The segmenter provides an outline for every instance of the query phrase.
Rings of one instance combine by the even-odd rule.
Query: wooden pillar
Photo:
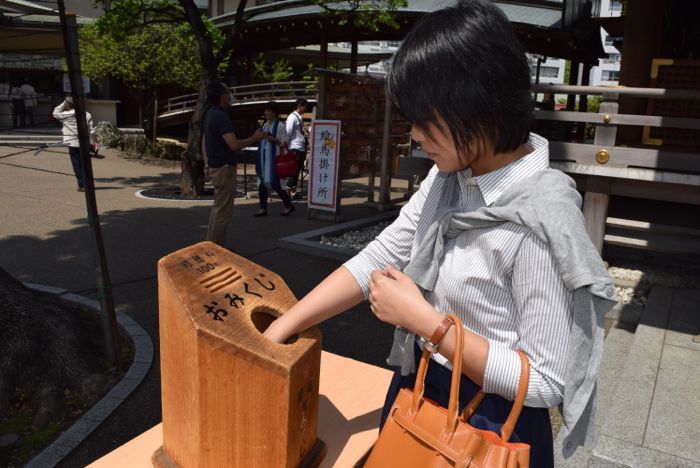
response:
[[[322,30],[320,37],[320,49],[321,69],[328,69],[328,43],[326,37],[325,31]]]
[[[357,69],[358,63],[357,65],[358,57],[358,41],[354,39],[351,43],[351,49],[350,68],[350,72],[354,74],[357,73]]]
[[[254,70],[253,61],[254,63],[254,58],[252,54],[248,54],[246,62],[247,64],[247,73],[248,83],[246,84],[252,84],[254,78],[253,74]]]
[[[381,160],[380,186],[379,191],[379,210],[382,211],[387,208],[390,202],[391,176],[391,169],[392,155],[390,141],[392,105],[390,99],[385,94],[385,102]]]
[[[375,133],[370,147],[369,160],[368,194],[367,195],[369,204],[374,202],[375,182],[376,164],[378,145],[379,106],[380,106],[380,86],[375,86],[373,99],[372,102],[372,127]]]
[[[588,234],[599,253],[602,252],[604,240],[610,193],[610,179],[598,176],[587,176],[583,206],[583,213]],[[616,125],[597,124],[594,142],[595,146],[615,147],[617,131]],[[613,114],[618,113],[618,93],[605,93],[600,108],[600,113]]]
[[[635,0],[626,2],[626,10],[624,30],[624,40],[621,61],[619,84],[628,87],[648,87],[650,82],[651,64],[653,58],[665,58],[660,56],[663,44],[664,0]],[[624,97],[620,103],[620,113],[645,115],[647,107],[647,99]],[[638,126],[622,126],[620,130],[620,144],[637,144],[641,143],[642,127]]]
[[[590,82],[590,78],[591,64],[583,64],[581,77],[580,84],[583,86],[588,86]],[[577,131],[576,133],[578,142],[583,143],[585,139],[585,134],[586,122],[579,122],[577,125]],[[587,95],[579,95],[579,112],[587,112],[588,99]]]
[[[578,84],[579,63],[571,60],[570,65],[568,85],[574,85]],[[566,111],[575,111],[575,105],[576,95],[571,94],[567,96],[567,102]]]

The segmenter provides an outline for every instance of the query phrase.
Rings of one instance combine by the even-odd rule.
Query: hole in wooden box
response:
[[[277,317],[278,314],[270,310],[258,310],[252,313],[250,317],[256,329],[261,333],[263,333]],[[290,337],[286,340],[284,344],[292,344],[296,342],[298,338],[298,333]]]

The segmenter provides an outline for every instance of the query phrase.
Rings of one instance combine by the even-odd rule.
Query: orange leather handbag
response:
[[[435,468],[442,467],[517,468],[529,467],[530,449],[529,444],[508,442],[523,406],[528,387],[530,368],[529,361],[522,351],[518,351],[522,364],[517,395],[511,411],[499,434],[489,431],[477,429],[466,423],[485,396],[480,390],[464,409],[460,418],[458,411],[458,402],[462,363],[463,325],[457,316],[450,314],[457,332],[456,346],[454,355],[449,404],[446,409],[423,397],[424,382],[430,355],[429,350],[424,350],[419,365],[414,389],[401,389],[391,409],[388,417],[376,443],[364,466],[368,468],[405,467]]]

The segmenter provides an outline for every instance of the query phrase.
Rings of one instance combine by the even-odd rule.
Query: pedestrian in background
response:
[[[12,113],[13,123],[13,128],[21,127],[25,127],[25,112],[24,101],[21,87],[19,83],[15,82],[10,90],[9,95],[11,102]]]
[[[77,190],[81,192],[85,192],[85,181],[79,147],[78,125],[75,111],[73,97],[67,96],[63,102],[53,110],[52,116],[62,124],[63,143],[68,146],[70,158],[75,176],[77,180],[78,186]],[[90,145],[94,144],[95,128],[93,124],[91,115],[86,110],[85,115],[90,136]]]
[[[209,176],[215,190],[215,197],[210,216],[207,235],[208,240],[224,246],[226,235],[227,225],[233,213],[236,185],[236,151],[264,139],[267,134],[257,130],[251,137],[244,139],[238,139],[235,134],[233,122],[227,112],[233,100],[228,86],[220,81],[212,81],[206,87],[207,101],[210,107],[205,113],[202,123],[203,134],[202,145],[202,150],[205,163],[205,176]]]
[[[277,156],[288,145],[285,125],[278,119],[279,109],[278,102],[270,101],[265,106],[264,112],[266,120],[261,130],[268,136],[260,142],[256,158],[256,170],[258,186],[260,208],[253,216],[258,217],[267,215],[267,202],[270,188],[274,189],[282,200],[285,208],[279,215],[286,216],[292,213],[295,209],[288,193],[282,188],[275,169],[275,160]]]
[[[28,79],[25,79],[21,87],[21,91],[24,104],[26,119],[28,119],[28,124],[33,127],[35,126],[34,110],[37,105],[37,94],[34,87],[29,83]]]
[[[289,140],[289,150],[298,156],[298,170],[297,175],[286,179],[285,185],[289,195],[292,199],[299,199],[300,195],[297,191],[297,187],[304,165],[308,148],[308,140],[304,133],[303,114],[309,111],[310,107],[308,101],[303,98],[298,98],[295,103],[295,109],[288,117],[286,121],[286,130]],[[299,187],[299,193],[304,188]]]

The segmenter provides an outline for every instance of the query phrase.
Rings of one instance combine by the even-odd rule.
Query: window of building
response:
[[[620,54],[618,53],[608,53],[606,58],[602,59],[603,63],[618,63],[620,60]]]
[[[559,73],[559,67],[545,66],[541,66],[540,69],[540,78],[554,78],[558,77]]]
[[[619,71],[615,70],[603,70],[601,76],[601,80],[604,81],[618,81],[619,79]]]

